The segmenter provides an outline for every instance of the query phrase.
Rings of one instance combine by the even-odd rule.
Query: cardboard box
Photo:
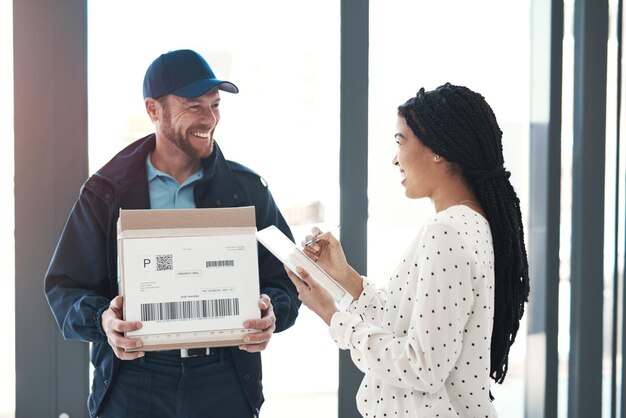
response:
[[[140,330],[126,333],[127,337],[136,337],[143,341],[143,351],[189,348],[231,346],[240,345],[245,334],[258,331],[242,327],[244,320],[260,318],[259,299],[259,279],[255,216],[254,207],[237,208],[149,210],[120,210],[118,229],[119,290],[124,299],[124,320],[140,320],[143,326]]]

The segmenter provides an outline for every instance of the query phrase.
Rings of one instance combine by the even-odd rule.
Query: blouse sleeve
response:
[[[427,226],[417,247],[408,277],[418,281],[414,294],[406,294],[401,307],[402,314],[410,315],[411,319],[407,330],[394,330],[394,323],[387,328],[364,321],[361,316],[346,312],[338,312],[332,317],[330,334],[340,349],[349,349],[357,367],[366,374],[397,386],[414,388],[421,391],[434,392],[441,388],[453,368],[462,348],[465,325],[471,313],[473,298],[471,283],[471,250],[467,246],[459,245],[456,231],[449,225],[437,223]]]
[[[385,289],[379,289],[370,281],[367,278],[363,277],[363,290],[358,299],[354,300],[348,308],[348,312],[362,316],[364,320],[374,323],[381,323],[387,296]]]

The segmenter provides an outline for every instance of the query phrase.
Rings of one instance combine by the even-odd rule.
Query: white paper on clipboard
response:
[[[304,253],[285,235],[279,229],[272,225],[262,230],[256,232],[256,239],[263,245],[290,270],[300,277],[296,271],[297,266],[304,268],[314,280],[330,293],[339,309],[345,310],[353,300],[350,294],[344,289],[320,267]]]

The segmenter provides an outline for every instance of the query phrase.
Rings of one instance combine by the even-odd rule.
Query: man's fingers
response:
[[[263,343],[269,341],[272,335],[273,331],[274,330],[268,330],[268,331],[253,333],[246,335],[243,339],[244,343],[249,344],[258,344]]]
[[[108,340],[111,345],[117,348],[130,349],[139,348],[143,345],[141,340],[134,338],[130,338],[126,337],[121,334],[114,333],[108,336]]]
[[[123,297],[119,295],[112,299],[110,303],[110,307],[117,308],[122,308],[123,304]]]
[[[130,352],[126,352],[125,350],[118,348],[114,348],[114,352],[116,356],[117,357],[122,360],[134,360],[138,358],[143,357],[146,353],[142,351]]]
[[[121,333],[135,331],[142,327],[142,323],[139,321],[125,321],[116,318],[112,318],[109,322],[109,327],[114,331]]]
[[[239,348],[245,351],[250,352],[259,352],[265,350],[272,336],[275,329],[275,326],[272,325],[271,329],[256,333],[252,333],[245,336],[243,340],[244,344],[240,345]]]
[[[123,297],[118,295],[113,299],[111,301],[109,307],[112,312],[114,312],[117,317],[122,318],[123,314]]]
[[[259,352],[265,350],[276,328],[276,317],[273,311],[273,307],[270,300],[269,296],[262,294],[259,300],[259,306],[261,307],[263,314],[261,318],[259,319],[248,320],[244,322],[244,327],[248,328],[261,330],[261,332],[250,333],[244,336],[243,340],[244,344],[240,345],[239,348],[244,351],[251,352]]]
[[[261,344],[256,344],[240,345],[239,348],[241,350],[246,351],[251,353],[260,352],[266,349],[269,343],[269,341],[267,341]]]
[[[119,334],[113,334],[108,337],[108,341],[110,345],[116,349],[124,349],[122,350],[130,349],[134,349],[142,347],[142,341],[138,339],[128,338],[123,336]]]
[[[273,307],[271,305],[263,312],[263,316],[259,319],[253,319],[244,321],[244,327],[249,328],[256,329],[265,330],[275,325],[276,317],[273,311]]]
[[[275,324],[275,317],[265,317],[260,319],[248,320],[244,322],[244,327],[247,328],[255,329],[264,330],[270,327],[274,324]]]
[[[120,321],[116,329],[118,331],[123,333],[124,332],[129,332],[138,330],[142,328],[142,323],[139,321]]]
[[[126,352],[127,349],[137,349],[142,347],[143,343],[138,339],[125,337],[124,333],[139,330],[143,324],[139,321],[123,321],[123,297],[117,296],[111,300],[107,310],[102,313],[102,324],[107,336],[107,340],[113,351],[116,357],[122,360],[133,360],[144,356],[145,352],[141,351]]]
[[[262,310],[266,310],[270,308],[274,309],[273,308],[271,304],[271,301],[269,296],[265,294],[261,294],[259,301],[259,306],[261,309]]]
[[[259,352],[265,350],[276,328],[276,317],[272,314],[257,320],[251,320],[245,321],[244,326],[247,328],[263,330],[262,331],[248,334],[244,336],[243,341],[245,343],[239,346],[240,349],[249,352]]]

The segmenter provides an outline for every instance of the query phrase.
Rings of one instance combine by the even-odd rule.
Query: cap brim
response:
[[[211,78],[209,79],[203,79],[192,82],[171,92],[171,94],[181,97],[190,98],[199,97],[217,86],[220,90],[236,94],[239,92],[238,88],[232,83],[227,81]]]

